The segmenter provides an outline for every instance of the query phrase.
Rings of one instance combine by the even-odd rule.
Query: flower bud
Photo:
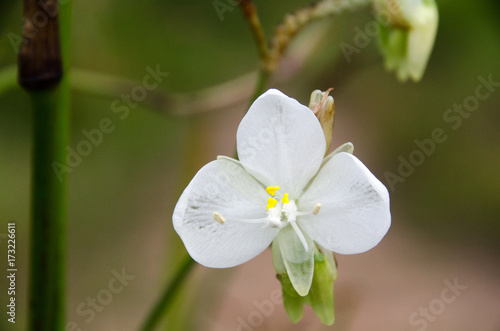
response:
[[[387,70],[394,70],[399,80],[404,81],[411,79],[416,82],[420,81],[424,72],[433,47],[436,35],[438,23],[438,12],[436,4],[434,0],[375,0],[374,5],[375,11],[380,27],[379,42],[379,46],[385,59],[385,66]]]
[[[332,96],[329,96],[329,92],[334,89],[331,88],[324,92],[317,90],[313,91],[311,95],[309,106],[320,122],[321,126],[323,130],[326,142],[326,147],[325,156],[327,155],[329,150],[332,138],[334,121],[335,111],[334,100]]]

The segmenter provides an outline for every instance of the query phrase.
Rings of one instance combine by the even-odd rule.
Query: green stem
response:
[[[256,7],[252,0],[242,0],[239,4],[241,9],[254,37],[261,61],[264,65],[266,63],[268,56],[269,51],[265,35],[263,31],[257,11]]]
[[[68,74],[69,60],[70,4],[67,2],[59,7],[59,23],[61,55],[63,74],[59,83],[54,87],[27,89],[32,103],[33,113],[32,202],[31,211],[31,250],[29,290],[29,330],[44,331],[59,331],[65,329],[65,232],[66,210],[66,191],[65,178],[57,174],[54,167],[56,163],[65,165],[66,151],[69,141],[70,91]],[[24,59],[21,65],[31,65],[40,53],[33,53],[36,58],[30,57]]]
[[[167,312],[172,303],[175,296],[181,286],[183,281],[189,273],[190,269],[195,265],[195,261],[189,256],[187,256],[176,273],[174,277],[165,289],[165,290],[161,297],[154,307],[150,314],[143,325],[141,329],[143,331],[147,331],[154,330],[163,317],[165,312]]]
[[[274,35],[271,39],[270,44],[268,60],[266,63],[267,71],[274,72],[277,68],[286,50],[293,39],[301,30],[311,23],[324,18],[336,15],[347,10],[353,10],[372,3],[373,0],[320,0],[300,9],[290,14],[285,15],[283,22],[276,27]]]
[[[261,67],[257,80],[254,87],[253,93],[249,101],[249,106],[262,94],[271,75],[272,75],[272,71],[268,70],[269,54],[269,48],[267,44],[266,38],[262,28],[256,6],[255,5],[252,0],[244,0],[240,2],[240,7],[249,26],[253,35],[260,57]]]
[[[68,140],[68,124],[69,118],[66,106],[66,89],[63,83],[58,89],[30,93],[34,115],[32,194],[31,254],[30,291],[30,330],[64,330],[64,313],[65,309],[64,292],[64,256],[65,208],[65,182],[64,178],[59,179],[55,174],[52,165],[54,161],[64,164],[65,150]]]
[[[272,74],[264,69],[263,67],[259,72],[259,75],[256,82],[252,96],[249,103],[249,107],[246,109],[249,109],[251,104],[263,93],[266,87],[267,83],[270,78]]]

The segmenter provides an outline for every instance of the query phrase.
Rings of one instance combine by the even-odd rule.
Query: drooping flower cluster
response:
[[[203,266],[218,268],[233,267],[249,260],[258,255],[272,243],[275,266],[290,281],[293,288],[299,296],[306,297],[310,291],[315,271],[315,260],[320,261],[322,256],[318,248],[344,254],[363,253],[378,244],[390,227],[389,195],[385,187],[352,153],[353,147],[349,142],[325,158],[326,141],[320,123],[311,110],[276,90],[269,90],[254,102],[240,124],[237,133],[237,148],[239,161],[228,157],[220,157],[204,166],[195,176],[184,191],[177,204],[173,216],[173,224],[191,256]]]

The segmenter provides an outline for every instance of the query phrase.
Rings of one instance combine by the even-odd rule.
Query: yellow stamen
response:
[[[266,188],[266,192],[272,196],[274,196],[276,191],[277,191],[281,188],[278,186],[269,186]]]
[[[226,221],[224,217],[219,213],[218,212],[214,212],[213,214],[214,220],[221,224],[224,224]]]
[[[288,195],[289,195],[288,193],[284,193],[282,200],[282,201],[284,204],[289,203]]]
[[[267,208],[267,210],[271,209],[272,207],[273,209],[276,204],[277,204],[278,200],[273,198],[269,197],[267,201],[268,201]]]

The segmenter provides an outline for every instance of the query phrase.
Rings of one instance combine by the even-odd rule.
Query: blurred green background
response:
[[[500,7],[498,1],[439,0],[440,21],[436,44],[422,82],[401,84],[393,74],[385,71],[374,40],[348,63],[339,49],[342,42],[353,44],[356,26],[362,29],[373,19],[368,8],[312,24],[296,39],[270,87],[276,87],[305,104],[312,90],[333,87],[337,112],[332,147],[352,141],[357,155],[386,186],[386,171],[397,174],[400,154],[406,159],[417,148],[414,141],[429,138],[435,128],[443,128],[448,138],[402,183],[397,183],[390,196],[394,224],[381,245],[364,256],[340,257],[339,279],[336,285],[337,322],[333,330],[418,330],[407,321],[410,314],[439,296],[443,279],[467,279],[469,289],[427,326],[431,330],[500,330],[500,291],[498,259],[500,252],[500,87],[454,130],[442,117],[445,112],[474,93],[480,76],[500,82]],[[68,175],[67,277],[68,319],[84,330],[136,330],[186,251],[171,226],[171,215],[178,197],[199,168],[219,155],[233,155],[237,126],[247,107],[247,99],[223,109],[186,116],[172,116],[168,104],[162,104],[163,112],[153,108],[153,93],[122,121],[112,110],[112,102],[121,97],[122,89],[105,96],[92,93],[92,82],[84,82],[73,92],[71,122],[71,148],[86,137],[81,131],[95,129],[103,118],[110,118],[117,127]],[[170,73],[154,93],[187,93],[219,84],[256,70],[259,62],[252,36],[238,8],[225,13],[221,22],[211,1],[112,1],[81,1],[73,3],[72,67],[141,82],[148,66]],[[269,252],[254,261],[231,270],[209,270],[197,265],[164,325],[166,330],[236,330],[256,308],[254,302],[269,299],[271,290],[280,286],[273,273]],[[6,234],[7,222],[17,223],[18,295],[19,309],[15,327],[1,318],[0,329],[24,330],[28,258],[31,125],[31,111],[26,93],[16,87],[0,94],[0,234]],[[22,6],[14,2],[1,14],[0,69],[16,64],[16,54],[7,36],[11,33],[20,34]],[[91,319],[84,302],[108,287],[113,272],[124,270],[135,278]],[[307,1],[255,1],[268,37],[284,14],[306,5]],[[317,330],[323,328],[309,310],[304,321],[292,327],[280,305],[253,330]],[[0,277],[0,301],[5,304],[7,281]],[[367,284],[379,276],[377,292]],[[6,239],[0,236],[1,251],[6,252]],[[398,285],[405,290],[393,294]]]

